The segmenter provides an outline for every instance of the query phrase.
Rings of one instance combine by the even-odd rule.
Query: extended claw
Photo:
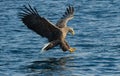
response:
[[[70,53],[74,52],[76,49],[77,48],[71,48],[69,49]]]

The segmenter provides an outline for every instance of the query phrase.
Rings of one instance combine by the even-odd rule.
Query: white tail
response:
[[[48,44],[45,44],[43,48],[42,48],[40,53],[42,53],[46,51],[45,48],[51,43],[46,43]]]

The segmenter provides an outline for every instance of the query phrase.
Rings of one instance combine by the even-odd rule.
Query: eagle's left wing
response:
[[[59,26],[57,27],[62,28],[66,26],[67,22],[73,18],[74,16],[74,8],[72,6],[68,6],[70,7],[66,8],[65,14],[64,14],[62,18],[61,16],[61,20],[60,18],[56,24],[56,26]]]

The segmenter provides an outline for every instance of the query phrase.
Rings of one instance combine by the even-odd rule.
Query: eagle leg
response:
[[[63,51],[67,51],[67,50],[71,52],[71,53],[75,51],[76,49],[69,46],[67,42],[66,41],[62,41],[64,42],[61,42],[60,47],[61,47]]]

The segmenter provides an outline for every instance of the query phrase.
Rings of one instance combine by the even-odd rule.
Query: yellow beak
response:
[[[75,35],[75,32],[74,31],[70,32],[73,34],[71,35]]]

